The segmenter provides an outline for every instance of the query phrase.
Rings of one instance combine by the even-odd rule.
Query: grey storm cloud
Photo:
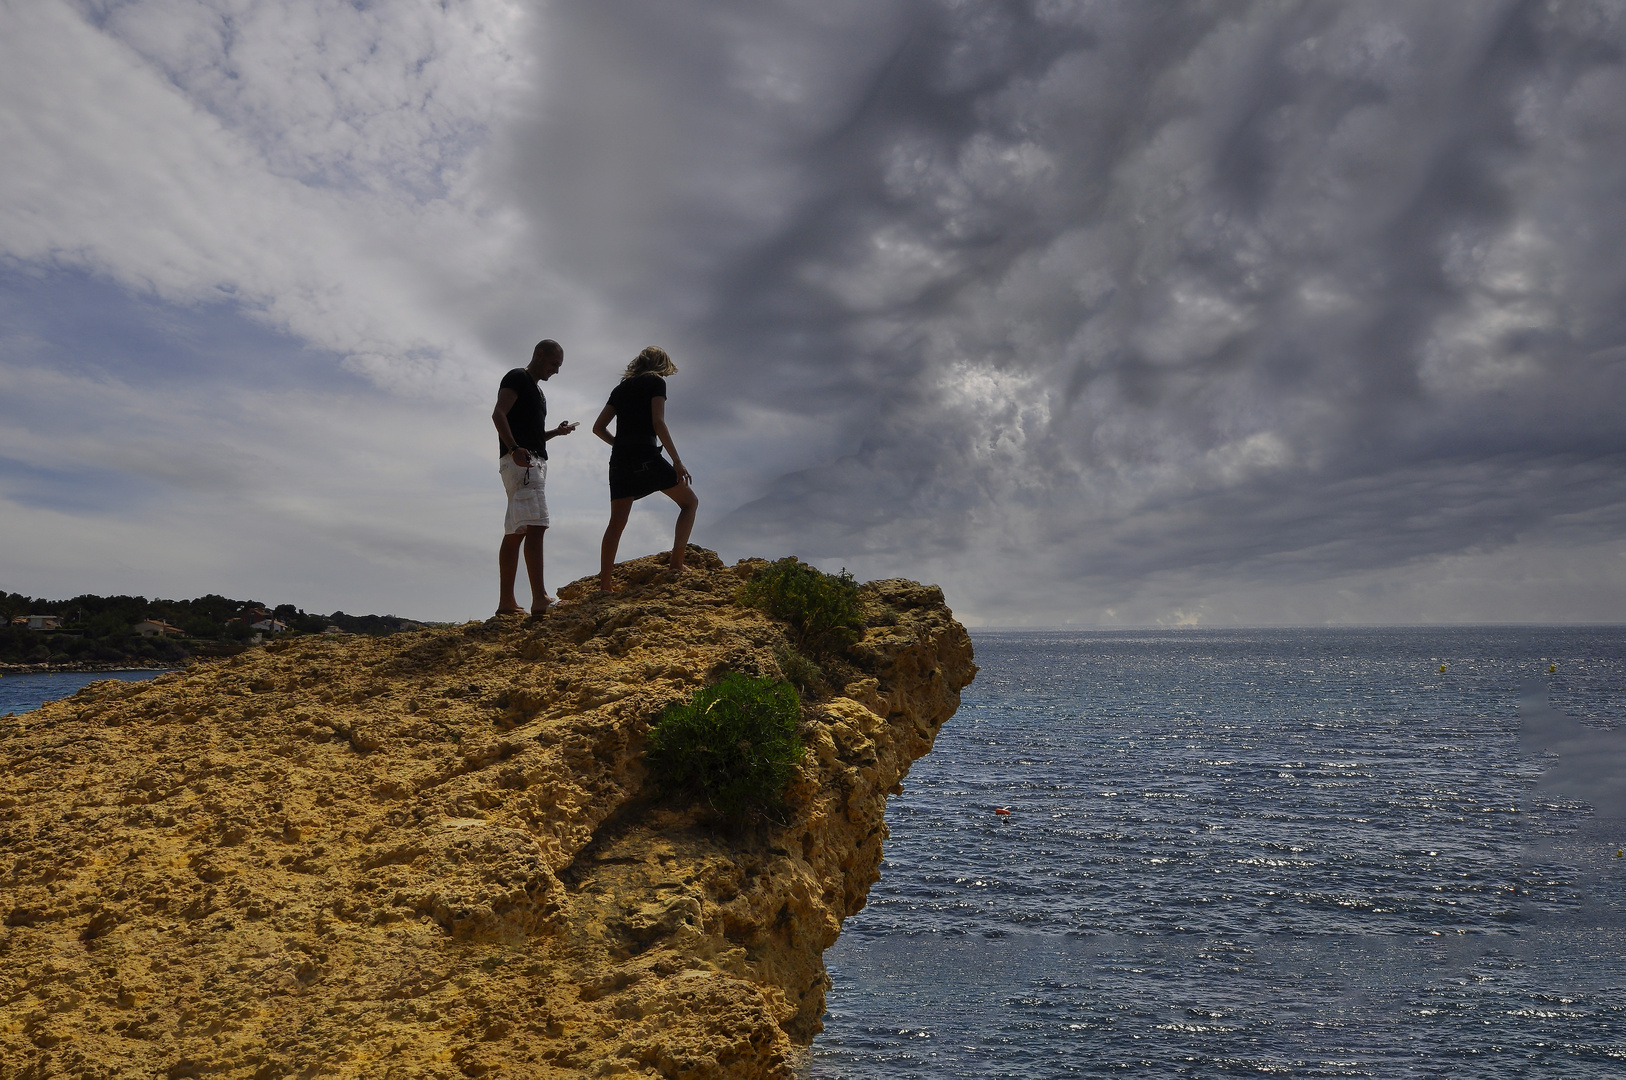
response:
[[[801,457],[743,480],[720,531],[729,543],[906,571],[922,557],[953,567],[1007,566],[963,586],[984,609],[1127,599],[1156,574],[1228,581],[1309,581],[1544,538],[1584,544],[1620,538],[1626,501],[1626,320],[1626,214],[1626,5],[1606,2],[1115,3],[1050,1],[599,3],[551,6],[539,40],[540,104],[514,141],[508,179],[554,259],[609,305],[660,331],[684,367],[673,416],[694,431],[723,432],[765,414],[824,432]]]

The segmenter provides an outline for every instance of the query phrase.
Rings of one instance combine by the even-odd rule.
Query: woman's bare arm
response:
[[[592,430],[599,438],[613,447],[615,441],[613,436],[608,430],[608,424],[615,415],[614,405],[606,404],[594,423]]]
[[[650,400],[652,426],[671,459],[675,470],[681,483],[688,483],[691,479],[691,475],[683,465],[664,419],[664,413],[666,401],[665,397],[655,397]]]

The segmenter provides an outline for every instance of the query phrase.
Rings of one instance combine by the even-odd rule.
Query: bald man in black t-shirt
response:
[[[553,430],[546,430],[546,401],[538,386],[562,367],[563,347],[547,338],[537,344],[527,368],[510,370],[503,378],[492,418],[500,438],[500,469],[508,497],[505,533],[499,551],[500,593],[498,615],[524,612],[513,593],[520,549],[523,543],[532,598],[532,614],[541,614],[553,601],[543,585],[543,537],[549,522],[544,493],[548,455],[546,441],[572,431],[579,425],[563,421]]]

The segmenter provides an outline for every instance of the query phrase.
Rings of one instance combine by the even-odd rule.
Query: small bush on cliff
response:
[[[786,679],[800,691],[804,693],[817,695],[825,690],[825,671],[820,665],[788,646],[781,645],[774,649],[775,658]]]
[[[838,575],[827,574],[791,556],[772,563],[739,589],[739,599],[793,625],[806,643],[828,649],[841,649],[858,641],[864,626],[859,605],[858,586],[853,576],[844,569]]]
[[[715,684],[696,692],[689,703],[668,706],[650,730],[645,763],[656,782],[664,791],[692,791],[703,795],[713,808],[734,819],[777,804],[804,750],[797,732],[801,704],[795,688],[786,682],[731,673]]]

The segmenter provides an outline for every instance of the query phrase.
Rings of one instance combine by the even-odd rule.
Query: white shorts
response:
[[[505,455],[500,461],[500,473],[508,497],[504,534],[522,533],[530,526],[545,528],[550,524],[544,491],[547,466],[547,460],[532,457],[532,465],[528,469],[515,464],[511,455]]]

